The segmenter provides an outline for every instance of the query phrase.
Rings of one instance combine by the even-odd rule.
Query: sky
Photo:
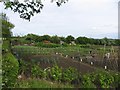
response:
[[[4,7],[1,3],[0,6],[0,12],[5,12],[9,18],[10,22],[12,22],[15,26],[15,27],[12,31],[14,35],[25,35],[29,33],[31,33],[39,35],[45,35],[45,34],[53,36],[54,35],[62,36],[67,37],[65,36],[71,35],[75,37],[83,36],[91,38],[105,38],[103,37],[112,38],[118,38],[118,1],[120,0],[69,0],[66,4],[62,4],[61,8],[57,6],[55,2],[53,3],[50,2],[50,0],[43,0],[44,7],[41,12],[33,17],[32,17],[30,22],[20,18],[18,13],[14,13],[13,11],[9,10],[4,10]]]

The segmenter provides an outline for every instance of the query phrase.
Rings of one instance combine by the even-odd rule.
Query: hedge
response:
[[[16,58],[10,53],[7,53],[3,55],[2,60],[2,81],[3,87],[13,87],[17,78],[19,66],[19,64]]]

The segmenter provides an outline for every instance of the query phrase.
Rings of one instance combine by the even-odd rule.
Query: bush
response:
[[[67,43],[63,43],[62,46],[67,47],[69,45]]]
[[[120,87],[120,73],[113,73],[110,75],[112,75],[114,79],[113,86],[113,87],[118,88],[119,85]]]
[[[43,71],[38,65],[34,65],[31,70],[32,76],[34,78],[42,78],[46,77],[46,72]]]
[[[90,77],[92,76],[89,74],[85,74],[84,76],[83,74],[82,81],[82,88],[96,88],[96,87],[92,81],[94,80],[94,77]]]
[[[110,88],[113,87],[111,88],[116,87],[112,85],[115,83],[115,79],[113,75],[109,72],[103,71],[98,71],[100,72],[95,72],[88,75],[86,76],[89,77],[91,82],[95,84],[97,87],[102,88]],[[117,79],[118,79],[118,78],[117,77]],[[117,81],[116,82],[117,84]]]
[[[32,66],[30,62],[22,61],[24,60],[19,60],[19,65],[20,63],[19,68],[19,74],[22,74],[23,76],[23,74],[27,76],[28,77],[31,71],[31,66]]]
[[[36,46],[40,47],[49,48],[54,48],[62,46],[59,44],[48,43],[48,44],[41,43],[37,43]]]
[[[2,77],[3,75],[2,80],[3,85],[4,83],[3,87],[10,87],[14,86],[15,82],[17,78],[19,66],[19,64],[15,57],[10,53],[6,53],[8,54],[4,54],[2,58]]]
[[[64,71],[63,74],[63,81],[68,82],[70,82],[76,79],[78,79],[78,73],[76,69],[71,67],[70,67]]]
[[[2,46],[2,51],[3,55],[5,53],[7,53],[11,51],[10,41],[8,40],[4,40]]]
[[[55,66],[51,68],[50,75],[50,76],[53,80],[60,81],[62,77],[62,69],[60,68],[56,65]]]

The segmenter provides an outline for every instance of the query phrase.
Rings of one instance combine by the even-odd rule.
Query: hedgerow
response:
[[[17,78],[19,66],[19,64],[16,58],[10,53],[7,53],[3,55],[2,60],[2,81],[3,87],[10,87],[14,86],[15,82]]]

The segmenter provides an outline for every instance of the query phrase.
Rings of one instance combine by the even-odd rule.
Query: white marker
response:
[[[81,61],[82,63],[82,58]]]
[[[93,65],[93,62],[91,62],[91,65]]]
[[[105,69],[107,69],[107,66],[105,66]]]

